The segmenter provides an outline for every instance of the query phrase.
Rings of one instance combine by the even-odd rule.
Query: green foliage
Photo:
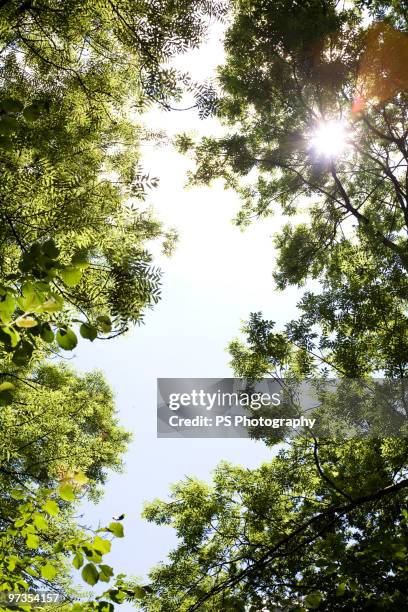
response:
[[[408,369],[407,323],[407,260],[408,200],[406,178],[408,163],[407,123],[408,109],[406,63],[408,55],[407,12],[402,2],[376,0],[356,2],[272,0],[260,1],[236,1],[226,40],[226,62],[219,70],[221,92],[216,111],[228,131],[220,138],[206,137],[195,146],[187,135],[177,139],[181,151],[194,150],[197,166],[191,181],[208,183],[219,177],[242,195],[243,205],[236,222],[242,226],[275,212],[291,218],[275,238],[277,261],[275,279],[280,289],[318,279],[320,292],[307,291],[299,303],[299,316],[280,330],[260,313],[252,314],[243,331],[245,336],[230,343],[234,373],[251,381],[267,376],[282,377],[293,383],[303,379],[360,378],[369,384],[374,376],[386,376],[385,389],[400,381],[402,391],[394,403],[401,419],[406,421],[405,381]],[[210,610],[397,610],[406,605],[408,449],[406,436],[386,437],[376,404],[362,418],[351,441],[344,435],[352,405],[333,394],[326,397],[325,417],[331,420],[331,436],[319,439],[309,433],[288,443],[272,461],[253,470],[223,464],[216,469],[212,486],[189,479],[177,484],[169,501],[156,501],[146,507],[145,516],[149,521],[174,527],[180,540],[167,561],[150,572],[150,590],[140,603],[146,612]],[[337,155],[318,153],[311,140],[322,122],[345,121],[348,146]],[[363,439],[359,431],[374,426],[376,436]],[[281,441],[261,432],[256,436],[271,445]]]
[[[124,535],[123,526],[121,523],[117,522],[112,522],[114,523],[110,523],[108,528],[107,529],[117,537],[123,537]]]
[[[284,609],[361,610],[365,609],[392,610],[404,605],[407,574],[407,513],[405,508],[408,483],[406,475],[407,440],[394,438],[386,440],[354,440],[341,444],[334,440],[316,441],[300,438],[269,462],[254,470],[222,464],[216,469],[211,487],[188,478],[176,486],[168,503],[156,501],[146,507],[145,516],[150,521],[175,527],[180,543],[171,554],[168,562],[151,571],[150,591],[140,603],[142,610],[155,611],[165,609],[169,611],[243,609]]]
[[[289,0],[249,3],[244,0],[235,4],[234,18],[226,37],[226,62],[220,69],[221,100],[217,111],[230,133],[218,139],[205,138],[196,147],[197,168],[193,180],[207,183],[219,176],[241,193],[244,203],[236,221],[244,226],[255,218],[279,212],[289,216],[302,215],[308,220],[301,225],[286,226],[275,241],[279,255],[276,277],[279,286],[303,283],[309,276],[317,278],[334,255],[338,244],[358,242],[375,257],[388,257],[393,265],[407,269],[407,196],[404,176],[407,163],[406,132],[408,82],[400,65],[408,56],[406,13],[399,2],[371,3],[371,22],[367,22],[357,2],[354,7],[316,0],[300,3]],[[330,121],[345,121],[348,132],[348,146],[346,152],[333,156],[321,154],[313,147],[312,136],[320,124]],[[384,26],[372,25],[372,21],[382,10]]]
[[[47,486],[55,485],[58,480],[69,479],[70,475],[82,471],[90,480],[90,490],[96,492],[98,484],[104,482],[107,468],[120,469],[121,465],[120,455],[124,452],[129,436],[119,425],[115,415],[113,394],[100,373],[92,373],[80,376],[64,365],[42,364],[33,371],[19,372],[18,376],[3,371],[1,378],[13,380],[13,402],[2,408],[0,419],[3,434],[0,446],[2,465],[0,471],[1,491],[5,491],[15,479]]]
[[[165,62],[175,53],[197,45],[205,32],[205,20],[209,13],[221,17],[226,10],[220,2],[182,2],[175,10],[172,2],[166,0],[134,4],[126,0],[90,2],[68,1],[61,7],[52,0],[41,3],[6,2],[0,8],[1,77],[0,106],[0,164],[2,175],[0,194],[0,319],[0,351],[11,353],[16,365],[23,366],[48,343],[65,350],[73,350],[77,342],[73,322],[82,324],[81,337],[92,340],[99,334],[124,333],[130,323],[141,322],[145,308],[159,301],[160,276],[143,244],[150,239],[159,238],[167,242],[168,234],[148,212],[138,208],[147,190],[156,183],[141,168],[140,142],[149,135],[136,122],[137,114],[155,99],[166,107],[181,95],[187,78],[165,67]]]
[[[357,246],[346,243],[336,246],[333,257],[322,274],[321,293],[306,292],[298,304],[300,313],[297,319],[287,323],[283,334],[273,331],[273,325],[259,314],[253,315],[245,329],[247,345],[235,340],[230,347],[233,358],[233,367],[239,375],[258,378],[268,373],[279,375],[295,374],[302,376],[329,374],[335,376],[355,378],[382,373],[391,378],[406,377],[408,351],[406,331],[408,322],[406,312],[408,289],[406,272],[389,257],[372,257],[368,251],[364,252]],[[249,364],[257,364],[257,371],[251,372]],[[286,342],[286,349],[282,352],[281,342]],[[285,341],[279,339],[284,335]]]
[[[125,0],[18,2],[0,2],[0,175],[0,422],[3,436],[0,445],[0,485],[1,517],[0,588],[7,591],[47,586],[66,594],[70,592],[69,575],[65,561],[71,554],[87,585],[112,581],[113,569],[102,561],[111,543],[99,534],[90,540],[76,526],[73,517],[77,494],[97,497],[108,468],[120,469],[120,458],[129,437],[116,422],[111,392],[99,374],[78,376],[66,367],[45,365],[43,358],[75,349],[79,337],[92,341],[125,333],[130,324],[142,322],[144,311],[160,299],[160,275],[144,245],[153,238],[163,242],[163,251],[169,254],[176,238],[173,231],[164,229],[142,203],[148,191],[158,183],[142,167],[140,147],[142,141],[158,137],[138,124],[141,112],[155,101],[168,110],[187,90],[194,96],[201,115],[208,112],[211,88],[167,66],[172,55],[198,45],[205,33],[208,16],[223,17],[226,7],[219,1],[162,0],[135,2]],[[76,604],[73,609],[113,610],[112,601],[121,603],[129,594],[120,576],[109,591],[92,603]],[[110,536],[124,537],[122,524],[116,521],[103,531]]]
[[[138,124],[141,112],[155,101],[168,109],[188,90],[193,94],[202,115],[207,111],[206,87],[165,65],[174,54],[196,46],[205,34],[207,15],[219,17],[226,13],[222,2],[156,0],[136,3],[126,0],[18,2],[0,2],[0,173],[0,409],[2,436],[0,447],[0,528],[3,534],[0,589],[37,589],[43,584],[69,594],[69,573],[63,562],[72,553],[74,566],[82,569],[84,580],[91,585],[112,580],[113,570],[101,559],[109,550],[111,542],[98,535],[86,541],[72,518],[78,493],[96,498],[109,468],[120,469],[120,457],[130,436],[116,422],[111,391],[98,373],[80,377],[66,367],[46,365],[43,358],[75,349],[80,337],[91,341],[124,333],[131,324],[141,322],[145,310],[160,299],[160,275],[144,245],[152,239],[162,240],[164,252],[170,253],[175,233],[164,229],[143,204],[147,191],[158,183],[142,167],[140,147],[142,141],[158,137]],[[116,580],[113,594],[86,605],[86,609],[109,610],[128,595],[120,578]],[[113,522],[105,532],[123,538],[123,526]],[[14,527],[9,531],[10,517],[16,516]],[[44,487],[58,491],[48,496]]]
[[[25,539],[14,539],[8,543],[8,554],[20,559],[32,556],[32,551],[46,561],[60,541],[68,540],[80,531],[76,526],[75,513],[78,494],[96,500],[106,479],[108,469],[121,470],[121,458],[130,436],[117,423],[112,392],[99,372],[79,376],[66,366],[43,363],[34,370],[19,368],[18,373],[2,372],[1,380],[12,380],[12,383],[5,382],[0,394],[8,393],[10,383],[13,396],[2,408],[0,419],[2,438],[0,445],[0,531],[8,528],[9,517],[19,513],[24,503],[24,492],[47,488],[55,490],[55,496],[45,496],[43,501],[37,503],[35,513],[29,516],[36,530],[28,532]],[[62,556],[55,575],[51,576],[53,570],[48,567],[40,570],[42,577],[62,593],[69,594],[71,590],[69,572]],[[94,543],[100,554],[107,554],[110,544],[98,537]],[[108,578],[109,570],[102,570],[103,579]],[[46,532],[45,539],[38,535]]]
[[[125,583],[122,575],[115,576],[112,568],[103,561],[103,556],[111,551],[111,541],[98,534],[113,533],[109,529],[101,528],[95,533],[78,532],[66,534],[51,548],[48,540],[53,537],[55,510],[61,502],[73,502],[75,498],[72,487],[68,496],[69,484],[57,490],[43,488],[31,489],[27,487],[14,489],[10,495],[20,503],[0,530],[0,590],[1,594],[25,592],[29,589],[34,592],[48,588],[63,599],[59,602],[70,610],[80,611],[99,610],[114,610],[113,602],[120,603],[125,599],[135,595],[133,586],[129,583]],[[75,602],[76,597],[63,592],[55,583],[55,579],[66,565],[68,558],[75,570],[80,570],[83,581],[92,587],[99,582],[111,583],[108,589],[95,599]],[[21,602],[5,608],[26,611],[32,609],[31,605]],[[20,550],[23,541],[27,549],[26,554],[22,554]],[[139,595],[141,587],[134,587],[140,590],[135,593]]]

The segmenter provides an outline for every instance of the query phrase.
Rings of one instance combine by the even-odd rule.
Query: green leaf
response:
[[[71,287],[75,286],[80,282],[82,275],[82,271],[79,267],[68,266],[63,270],[59,272],[59,275],[63,281],[65,285]]]
[[[346,583],[340,583],[337,588],[336,593],[337,596],[343,596],[345,592],[346,588]]]
[[[82,470],[78,470],[75,474],[74,473],[73,480],[80,485],[84,485],[88,483],[89,482],[89,478],[86,476]]]
[[[33,522],[36,528],[40,531],[44,531],[48,529],[48,523],[44,516],[36,511],[33,516]]]
[[[317,609],[319,606],[322,600],[322,596],[320,592],[316,591],[314,591],[307,596],[305,600],[305,604],[308,609]]]
[[[42,566],[40,570],[42,578],[43,578],[47,580],[53,580],[53,579],[57,573],[57,569],[51,564],[50,563],[46,563],[46,565]]]
[[[39,547],[39,538],[36,534],[30,533],[28,533],[26,539],[26,543],[27,547],[31,549],[35,549]]]
[[[143,599],[146,595],[146,591],[144,587],[140,585],[136,585],[133,590],[134,590],[134,594],[136,599]]]
[[[53,342],[55,337],[53,332],[49,324],[47,323],[46,323],[42,325],[41,329],[41,333],[40,335],[42,339],[43,340],[48,343],[52,343]]]
[[[11,347],[16,347],[20,340],[20,336],[18,332],[13,328],[8,326],[3,326],[2,328],[3,332],[7,334],[9,336],[10,340]]]
[[[96,607],[97,611],[100,612],[113,612],[114,608],[113,604],[109,602],[105,601],[99,601]]]
[[[59,541],[54,545],[53,550],[56,553],[64,552],[64,546],[63,542]]]
[[[105,582],[109,582],[114,573],[113,568],[109,566],[104,564],[100,564],[99,567],[100,572],[99,576],[99,580]]]
[[[51,516],[56,516],[59,512],[59,507],[57,503],[53,500],[47,500],[43,506],[42,507],[42,508],[45,512]]]
[[[77,551],[73,559],[72,564],[75,568],[79,570],[82,566],[84,562],[84,558],[81,552]]]
[[[11,497],[16,500],[21,500],[25,499],[25,492],[20,489],[13,489],[10,494]]]
[[[101,563],[103,559],[101,554],[94,549],[91,549],[87,547],[83,546],[82,549],[86,555],[87,560],[96,563]]]
[[[74,349],[77,345],[77,337],[75,333],[72,329],[68,328],[66,329],[59,329],[56,335],[56,339],[58,344],[62,349],[66,350],[70,350]]]
[[[36,310],[43,300],[43,296],[41,291],[39,291],[34,283],[27,283],[23,285],[22,292],[22,296],[18,299],[18,303],[22,310],[26,312],[32,312]]]
[[[0,392],[6,391],[7,390],[11,390],[15,388],[14,384],[10,382],[7,381],[0,384]]]
[[[37,326],[38,322],[35,318],[28,316],[23,315],[23,316],[18,317],[15,321],[15,323],[18,327],[23,328],[32,328]]]
[[[112,329],[112,325],[111,321],[109,317],[104,315],[97,316],[97,320],[98,326],[104,333],[109,333]]]
[[[111,542],[108,540],[104,539],[97,535],[94,539],[93,544],[94,548],[99,552],[103,554],[110,552],[111,548]]]
[[[20,366],[24,366],[28,364],[31,358],[33,351],[33,346],[29,343],[25,341],[21,341],[14,352],[12,360],[16,365]]]
[[[16,520],[15,519],[14,525],[16,528],[20,528],[24,526],[27,522],[27,516],[23,516]]]
[[[43,251],[46,256],[52,259],[54,259],[59,256],[60,251],[55,242],[53,239],[50,239],[43,243],[42,248]]]
[[[0,406],[6,406],[11,404],[13,400],[13,397],[10,391],[7,390],[5,391],[0,392]]]
[[[76,267],[84,269],[85,268],[89,267],[88,254],[84,251],[79,251],[72,257],[71,264],[72,265]]]
[[[47,300],[39,305],[36,309],[37,312],[43,312],[52,313],[57,312],[63,310],[64,302],[62,297],[58,295],[53,293]]]
[[[0,296],[0,318],[3,323],[8,323],[11,321],[16,305],[16,301],[13,295],[12,296],[9,292],[4,295]]]
[[[80,327],[80,333],[83,338],[88,339],[92,342],[97,336],[97,329],[93,326],[87,323],[83,323]]]
[[[59,497],[65,501],[66,501],[70,502],[75,501],[75,495],[72,486],[68,484],[63,484],[65,485],[60,486],[58,490]]]
[[[108,529],[111,533],[113,533],[116,537],[120,538],[124,537],[124,531],[123,526],[121,523],[117,522],[113,522],[109,524]]]
[[[81,574],[84,581],[92,586],[93,586],[98,582],[99,578],[99,574],[96,567],[93,563],[87,563],[82,570]]]
[[[112,601],[119,604],[123,603],[126,597],[126,594],[122,591],[118,589],[112,589],[107,592],[107,593]]]
[[[19,558],[16,556],[12,556],[8,558],[7,570],[12,571],[16,568],[19,561]]]

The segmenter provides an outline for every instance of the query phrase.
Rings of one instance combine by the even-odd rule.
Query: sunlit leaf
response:
[[[116,537],[120,538],[124,537],[124,531],[123,526],[121,523],[117,522],[113,522],[109,524],[108,529],[111,533],[113,533]]]
[[[15,321],[15,323],[18,327],[23,328],[32,328],[37,326],[38,325],[38,321],[34,318],[29,316],[19,316]]]
[[[39,547],[39,538],[36,534],[30,533],[28,533],[26,539],[26,543],[27,547],[31,549],[35,549]]]
[[[53,580],[57,573],[57,569],[51,564],[47,563],[43,566],[42,566],[40,570],[42,578],[46,580]]]
[[[80,282],[82,275],[82,271],[79,267],[67,267],[59,272],[60,277],[67,286],[72,287],[76,286]]]
[[[68,328],[66,329],[59,329],[56,335],[56,339],[58,344],[62,349],[66,350],[70,350],[74,349],[77,345],[77,338],[75,333],[72,329]]]
[[[71,502],[75,500],[75,496],[73,488],[70,484],[62,484],[58,489],[58,493],[61,499],[65,501]]]
[[[43,506],[42,505],[43,510],[49,514],[51,516],[56,516],[59,512],[59,508],[57,503],[53,500],[47,500]]]

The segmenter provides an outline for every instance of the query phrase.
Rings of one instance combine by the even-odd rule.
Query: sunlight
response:
[[[334,158],[344,152],[348,144],[348,136],[346,126],[343,121],[338,121],[333,120],[329,121],[325,121],[320,123],[315,131],[311,133],[310,142],[311,148],[319,155],[329,158]]]

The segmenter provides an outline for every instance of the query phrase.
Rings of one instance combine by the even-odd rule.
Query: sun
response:
[[[348,133],[346,124],[342,121],[331,120],[329,121],[323,121],[318,124],[315,130],[311,133],[310,140],[310,147],[319,155],[331,159],[339,156],[345,151],[348,145]]]

